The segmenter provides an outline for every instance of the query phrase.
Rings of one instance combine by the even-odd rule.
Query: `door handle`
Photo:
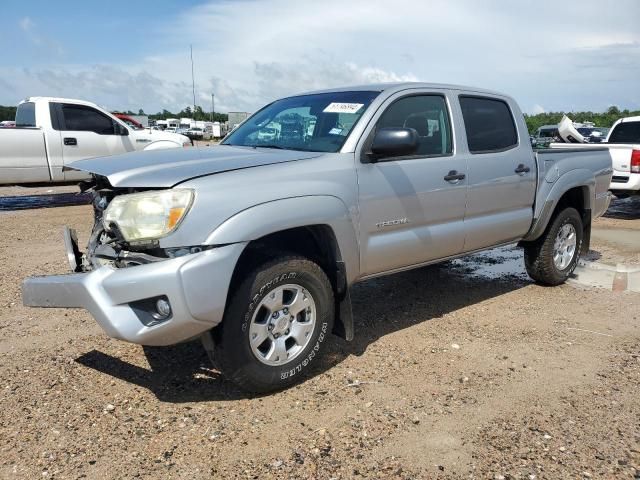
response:
[[[77,139],[72,137],[65,137],[63,140],[64,145],[69,146],[76,146],[77,144]]]
[[[458,173],[456,170],[451,170],[444,178],[445,181],[452,182],[456,182],[462,180],[466,178],[466,176],[467,175]]]
[[[531,169],[523,164],[519,164],[515,170],[513,171],[518,174],[529,173]]]

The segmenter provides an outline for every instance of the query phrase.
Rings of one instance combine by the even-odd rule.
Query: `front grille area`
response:
[[[613,176],[612,179],[612,183],[628,183],[629,179],[629,177],[621,176]]]

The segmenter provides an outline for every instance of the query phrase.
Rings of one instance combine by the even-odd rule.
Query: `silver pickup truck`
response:
[[[296,383],[312,367],[332,332],[351,340],[354,334],[349,288],[356,282],[449,259],[516,241],[523,247],[526,267],[532,278],[544,285],[559,285],[571,275],[582,252],[587,252],[592,220],[605,212],[610,201],[611,159],[608,149],[532,151],[523,117],[514,99],[496,92],[448,85],[404,83],[352,87],[302,94],[274,101],[253,115],[214,148],[142,152],[75,162],[73,168],[94,174],[92,183],[84,186],[94,191],[95,224],[84,255],[79,251],[74,231],[65,230],[65,243],[73,274],[26,278],[23,287],[24,305],[43,307],[79,307],[87,309],[109,336],[144,345],[168,345],[200,337],[220,369],[244,389],[261,393]]]

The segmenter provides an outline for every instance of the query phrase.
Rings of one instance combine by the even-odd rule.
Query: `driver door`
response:
[[[443,92],[408,93],[404,92],[390,98],[372,121],[372,125],[364,135],[356,152],[360,222],[361,268],[364,277],[400,269],[459,254],[464,247],[464,222],[467,187],[467,161],[456,156],[454,151],[449,103]],[[410,156],[379,158],[373,163],[367,151],[377,129],[384,127],[414,128],[419,138],[418,150]],[[455,170],[457,179],[450,178]]]
[[[61,136],[63,163],[66,166],[77,160],[122,154],[134,149],[126,128],[108,116],[92,107],[83,105],[58,103],[56,107],[57,115],[57,124]],[[85,172],[71,171],[64,171],[64,180],[74,180],[83,178],[87,176]]]

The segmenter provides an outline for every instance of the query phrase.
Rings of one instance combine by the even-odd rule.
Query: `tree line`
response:
[[[0,121],[10,120],[14,120],[15,119],[16,109],[18,109],[14,106],[1,106],[0,104]]]
[[[559,123],[565,114],[575,122],[593,122],[596,127],[601,127],[610,128],[619,118],[634,116],[640,116],[640,110],[631,111],[627,109],[621,110],[615,106],[610,106],[607,111],[601,113],[588,111],[586,112],[547,112],[534,115],[524,115],[527,125],[530,134],[535,134],[540,126],[547,125],[554,125]]]
[[[201,106],[196,105],[195,110],[190,106],[185,107],[181,111],[174,113],[165,109],[154,114],[147,114],[140,108],[137,114],[130,111],[122,112],[128,115],[147,115],[150,120],[165,120],[169,118],[191,118],[197,121],[210,121],[213,117],[213,121],[224,122],[228,121],[228,115],[225,113],[214,112],[212,117],[211,112],[204,111]]]

